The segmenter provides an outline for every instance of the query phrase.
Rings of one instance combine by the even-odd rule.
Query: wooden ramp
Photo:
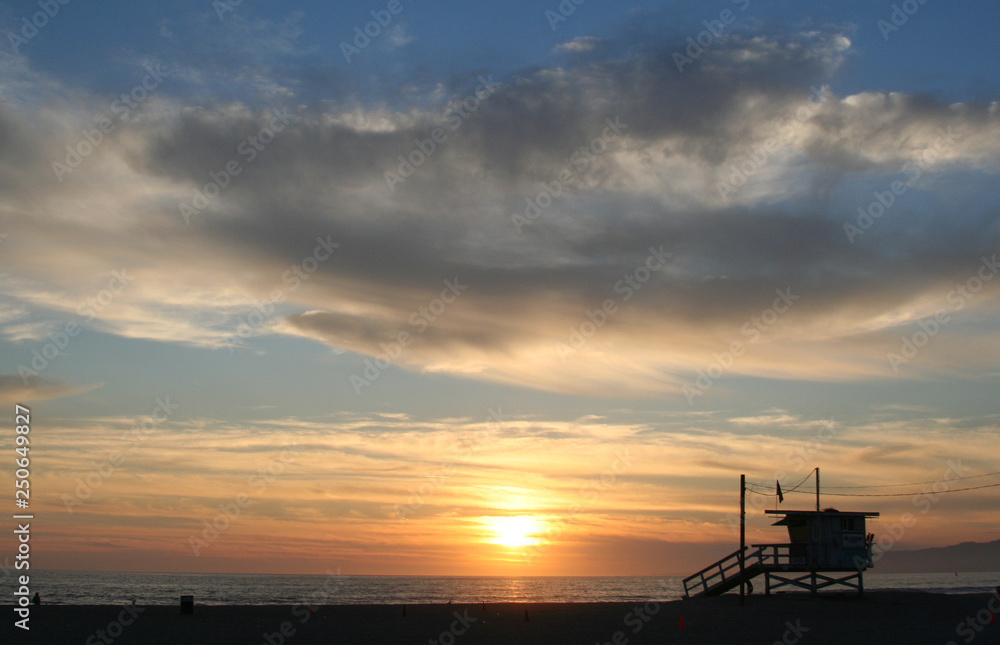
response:
[[[739,559],[740,549],[734,552],[687,578],[683,582],[686,597],[709,596],[716,596],[732,589],[764,572],[762,548],[758,548],[746,553],[744,557],[744,568],[741,576]]]

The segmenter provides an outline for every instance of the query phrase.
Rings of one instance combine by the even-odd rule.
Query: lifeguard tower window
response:
[[[841,531],[855,531],[855,523],[854,518],[841,518]]]

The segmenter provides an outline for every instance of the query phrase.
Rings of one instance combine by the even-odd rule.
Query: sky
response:
[[[740,0],[709,2],[216,1],[66,3],[41,1],[0,3],[0,398],[10,412],[0,448],[12,454],[15,404],[31,409],[32,565],[40,568],[220,572],[469,575],[685,575],[736,549],[740,473],[749,479],[748,543],[784,539],[764,515],[777,480],[787,494],[779,509],[813,508],[812,468],[820,468],[824,506],[881,513],[869,527],[889,550],[997,540],[999,476],[1000,274],[1000,68],[998,3]],[[2,477],[16,479],[11,460],[3,460]]]

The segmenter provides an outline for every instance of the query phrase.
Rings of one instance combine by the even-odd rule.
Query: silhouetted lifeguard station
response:
[[[773,526],[787,526],[789,543],[745,545],[745,475],[741,475],[741,524],[740,549],[682,581],[686,597],[719,595],[740,585],[743,598],[743,585],[763,573],[766,594],[783,587],[803,589],[815,594],[822,588],[840,585],[857,590],[858,594],[863,594],[863,571],[873,566],[871,557],[874,534],[866,534],[866,519],[879,516],[878,512],[845,512],[830,508],[819,510],[819,472],[816,468],[816,510],[767,510],[764,514],[780,518]]]

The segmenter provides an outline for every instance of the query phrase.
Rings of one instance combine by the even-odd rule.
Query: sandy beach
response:
[[[868,592],[861,600],[853,595],[826,594],[815,598],[800,594],[750,597],[742,608],[737,596],[658,603],[517,603],[483,604],[421,605],[403,605],[344,605],[316,607],[313,614],[304,606],[197,606],[191,615],[181,615],[179,605],[139,607],[131,611],[117,606],[43,606],[32,608],[30,636],[15,627],[10,617],[0,629],[0,642],[9,643],[152,645],[156,644],[297,645],[339,643],[363,644],[382,643],[499,644],[503,643],[588,645],[657,643],[794,644],[898,644],[997,643],[1000,638],[1000,623],[990,623],[991,596],[984,594],[947,595],[916,592]]]

